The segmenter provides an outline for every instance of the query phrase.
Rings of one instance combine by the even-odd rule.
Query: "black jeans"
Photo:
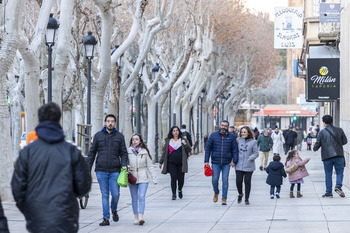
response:
[[[243,193],[242,189],[243,187],[243,181],[244,179],[245,189],[245,200],[249,200],[250,193],[251,187],[251,179],[253,172],[248,172],[236,170],[236,186],[239,194],[242,195]]]
[[[178,185],[178,190],[182,190],[184,184],[184,180],[185,174],[186,173],[182,172],[182,165],[177,165],[170,163],[168,163],[168,170],[170,174],[171,178],[171,184],[172,194],[175,195],[176,195],[176,188]]]
[[[300,193],[301,185],[299,182],[297,185],[297,191],[299,191]],[[292,192],[294,189],[295,184],[291,184],[290,191]]]

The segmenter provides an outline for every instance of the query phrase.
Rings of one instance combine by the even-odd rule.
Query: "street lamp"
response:
[[[219,129],[220,123],[220,99],[219,96],[216,100],[217,104],[217,126]]]
[[[222,120],[226,120],[224,119],[225,117],[224,118],[225,111],[224,113],[224,108],[226,97],[223,93],[221,97],[222,99],[222,115],[221,113],[222,117]]]
[[[137,116],[136,129],[136,133],[141,134],[141,78],[143,74],[143,70],[144,64],[143,62],[139,75],[138,73],[138,83],[137,81],[138,87],[138,91],[137,95],[138,103]]]
[[[180,102],[180,126],[182,126],[182,102]],[[183,82],[183,88],[184,86],[183,90],[186,91],[186,84],[187,83]]]
[[[133,112],[133,108],[134,110],[133,103],[133,99],[135,96],[135,89],[133,89],[131,95],[131,121],[132,131],[134,134],[134,127]]]
[[[199,110],[200,98],[202,97],[198,96],[197,101],[197,130],[196,134],[197,148],[197,154],[199,154]]]
[[[59,24],[58,24],[56,19],[54,18],[53,17],[53,13],[50,13],[50,15],[47,27],[45,38],[45,42],[48,47],[48,99],[47,97],[48,102],[51,102],[52,100],[52,47],[53,47],[55,43],[55,39],[56,31],[59,27]]]
[[[158,161],[158,143],[159,139],[158,128],[158,101],[156,102],[155,111],[155,163],[159,162]],[[157,80],[156,79],[156,75],[159,71],[160,68],[159,63],[156,63],[152,70],[153,76],[153,81]],[[156,94],[158,91],[158,83],[156,83]]]
[[[172,118],[171,113],[171,90],[170,88],[168,100],[169,102],[169,110],[168,108],[169,114],[169,130],[171,127],[171,116]],[[169,78],[170,71],[169,71],[166,76],[166,78]]]
[[[94,55],[94,50],[96,43],[97,45],[97,41],[95,38],[92,34],[92,32],[88,32],[88,35],[84,37],[83,44],[84,46],[85,56],[88,60],[88,81],[87,100],[87,125],[91,125],[91,60],[93,59]],[[89,126],[87,126],[86,129],[86,151],[88,154],[89,138]]]
[[[200,96],[201,100],[200,104],[201,102],[200,109],[201,107],[200,112],[201,110],[200,115],[200,128],[201,140],[203,140],[203,125],[202,116],[203,106],[202,102],[203,104],[203,100],[205,93],[205,89],[202,89]]]

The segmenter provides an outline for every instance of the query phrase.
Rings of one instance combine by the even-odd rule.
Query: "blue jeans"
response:
[[[117,180],[119,176],[119,173],[115,172],[116,173],[96,172],[97,179],[99,184],[102,196],[102,200],[103,216],[104,219],[109,220],[110,216],[110,212],[109,209],[110,207],[112,212],[113,212],[117,211],[117,207],[119,199],[120,193],[120,186],[117,184]],[[111,201],[111,205],[109,208],[109,194],[110,192],[112,197]]]
[[[222,198],[227,199],[228,187],[229,186],[228,181],[229,173],[230,169],[230,165],[229,164],[223,165],[216,164],[212,164],[212,172],[213,170],[212,179],[212,184],[214,192],[214,193],[218,194],[219,192],[218,183],[220,175],[220,172],[222,172]]]
[[[279,185],[280,186],[272,186],[271,184],[270,189],[270,195],[274,195],[275,187],[276,187],[276,193],[280,193],[281,186]]]
[[[326,193],[332,193],[332,178],[333,166],[334,166],[336,173],[336,188],[341,188],[342,186],[343,176],[345,161],[344,157],[335,157],[337,158],[333,158],[323,161],[323,162],[325,173]]]
[[[146,192],[148,187],[148,183],[140,183],[133,185],[129,184],[130,194],[131,192],[132,203],[133,213],[136,214],[141,213],[139,214],[144,214],[145,204],[145,200]]]

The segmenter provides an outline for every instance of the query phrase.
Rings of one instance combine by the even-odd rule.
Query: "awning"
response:
[[[309,58],[339,58],[340,56],[340,52],[334,47],[327,46],[323,45],[325,46],[310,46],[309,49]]]

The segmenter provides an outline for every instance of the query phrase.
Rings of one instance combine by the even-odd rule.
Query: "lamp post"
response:
[[[158,101],[156,102],[155,111],[155,163],[158,163],[158,143],[159,139],[158,126]],[[157,80],[156,79],[156,75],[159,71],[160,68],[159,63],[156,63],[152,70],[153,76],[153,81]],[[158,84],[156,84],[156,94],[158,91]]]
[[[200,128],[201,140],[203,140],[203,123],[202,116],[203,106],[202,102],[203,104],[203,100],[205,93],[205,89],[202,89],[200,96],[201,100],[200,105]]]
[[[133,109],[134,109],[133,105],[133,101],[135,94],[135,89],[133,89],[131,95],[131,124],[133,134],[134,132],[134,126],[133,113]]]
[[[222,119],[222,120],[226,120],[225,119],[224,113],[225,114],[224,110],[224,106],[226,98],[224,94],[223,93],[221,97],[222,99],[222,115],[221,113],[222,117],[221,115]]]
[[[171,90],[170,88],[168,100],[169,102],[169,111],[168,109],[169,115],[169,124],[168,122],[169,126],[169,130],[171,127]],[[169,78],[170,71],[169,71],[166,76],[166,78]]]
[[[197,130],[196,134],[197,146],[197,154],[199,154],[199,109],[200,95],[197,99]]]
[[[137,115],[136,120],[137,120],[136,125],[136,133],[141,134],[141,102],[141,78],[143,74],[143,70],[144,64],[143,62],[139,75],[138,73],[138,83],[137,81],[138,87],[137,85],[138,91],[137,95],[138,103]]]
[[[87,100],[87,125],[91,125],[91,60],[93,59],[94,55],[94,49],[97,42],[95,38],[92,34],[92,32],[88,32],[88,34],[84,39],[83,44],[84,46],[85,56],[88,60],[88,81]],[[86,136],[85,140],[86,146],[86,154],[88,153],[90,129],[89,127],[86,127]]]
[[[48,47],[48,99],[47,97],[48,102],[51,102],[52,100],[52,47],[54,46],[55,42],[55,37],[56,31],[59,27],[59,24],[58,24],[56,19],[54,18],[53,17],[53,13],[50,13],[50,15],[47,27],[45,38],[45,42]]]
[[[220,98],[218,97],[216,101],[217,103],[217,126],[219,129],[220,121]]]

